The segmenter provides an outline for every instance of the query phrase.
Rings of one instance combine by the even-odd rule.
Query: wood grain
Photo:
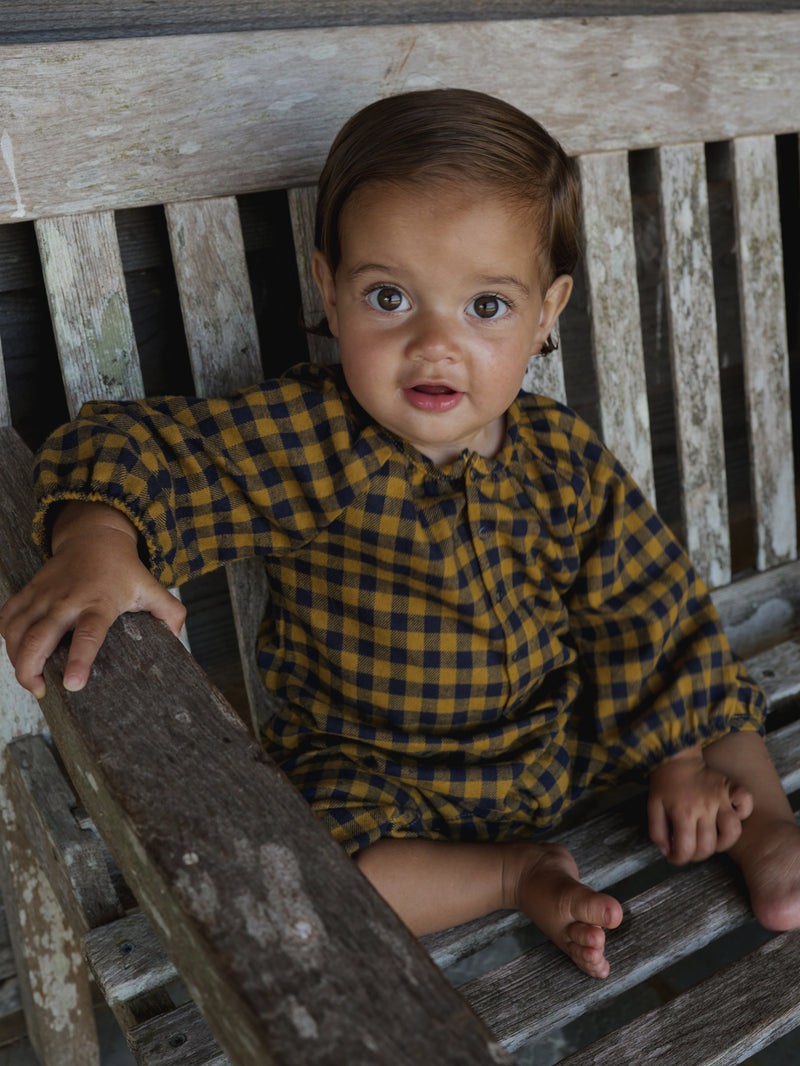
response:
[[[334,133],[353,111],[378,97],[419,86],[461,85],[495,93],[536,116],[573,154],[682,143],[689,128],[695,140],[716,140],[764,132],[794,131],[800,109],[800,83],[795,75],[800,41],[800,21],[794,13],[751,13],[477,22],[289,30],[1,47],[4,93],[4,164],[0,172],[0,221],[224,195],[314,183]],[[571,91],[556,93],[545,71],[556,72]]]
[[[757,567],[762,570],[797,557],[791,403],[775,142],[772,136],[735,139],[732,149],[743,355],[749,423],[752,493],[756,515]]]
[[[260,350],[238,209],[235,197],[166,205],[165,212],[191,367],[198,396],[224,396],[261,380],[263,376]],[[273,712],[274,702],[269,697],[255,660],[256,634],[266,606],[268,593],[263,564],[258,558],[231,563],[226,570],[242,668],[251,714],[250,726],[255,734],[260,723]]]
[[[685,544],[689,554],[705,582],[712,587],[726,584],[731,578],[730,547],[721,395],[704,146],[697,143],[658,149],[662,227],[665,256],[667,303]]]
[[[98,398],[120,400],[145,395],[112,212],[104,211],[88,215],[38,220],[36,226],[45,281],[70,415],[74,418],[83,403]]]
[[[312,258],[314,250],[316,194],[316,186],[289,189],[288,197],[302,305],[303,319],[306,327],[316,328],[325,318],[323,303],[312,274]],[[322,336],[312,332],[307,335],[309,355],[312,362],[323,364],[336,363],[340,360],[338,342],[335,338]]]
[[[645,1060],[649,1066],[737,1066],[767,1046],[795,1028],[798,1020],[797,988],[787,975],[800,973],[800,933],[793,931],[780,935],[659,1008],[651,1011],[618,1030],[609,1037],[562,1060],[560,1066],[639,1066]]]
[[[613,152],[580,156],[579,163],[583,208],[586,279],[602,438],[633,476],[648,499],[655,504],[655,490],[638,292],[627,152]]]

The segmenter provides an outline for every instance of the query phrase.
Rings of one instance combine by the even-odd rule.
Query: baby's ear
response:
[[[540,314],[539,327],[545,338],[549,335],[556,321],[568,302],[573,288],[573,282],[570,275],[559,275],[549,287],[545,295]]]
[[[318,250],[314,250],[311,263],[312,275],[322,298],[325,313],[330,331],[334,337],[338,337],[338,317],[336,299],[336,291],[334,274],[326,257]]]

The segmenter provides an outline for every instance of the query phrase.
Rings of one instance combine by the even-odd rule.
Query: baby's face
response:
[[[530,355],[539,351],[571,290],[570,278],[558,278],[543,295],[537,252],[539,243],[532,213],[481,188],[450,185],[428,189],[374,185],[359,190],[345,205],[340,222],[342,258],[334,277],[322,255],[316,254],[314,267],[332,332],[339,338],[344,375],[355,398],[374,419],[440,465],[447,465],[467,449],[491,459],[499,451],[505,437],[505,413],[519,391]]]

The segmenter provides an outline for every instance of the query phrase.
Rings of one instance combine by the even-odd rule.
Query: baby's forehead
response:
[[[363,235],[375,221],[385,223],[384,232],[391,235],[395,221],[399,232],[444,233],[450,228],[463,226],[465,218],[473,221],[475,238],[488,231],[483,222],[492,222],[499,228],[513,235],[515,246],[520,235],[538,260],[543,273],[548,273],[548,229],[541,203],[507,189],[484,182],[449,178],[422,183],[417,181],[369,181],[356,188],[342,207],[339,223],[339,237],[342,247],[355,242],[360,243]]]

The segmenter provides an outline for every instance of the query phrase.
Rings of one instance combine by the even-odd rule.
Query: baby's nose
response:
[[[454,359],[460,357],[460,348],[453,325],[442,316],[432,314],[421,317],[418,321],[409,346],[409,353],[412,357],[431,362]]]

